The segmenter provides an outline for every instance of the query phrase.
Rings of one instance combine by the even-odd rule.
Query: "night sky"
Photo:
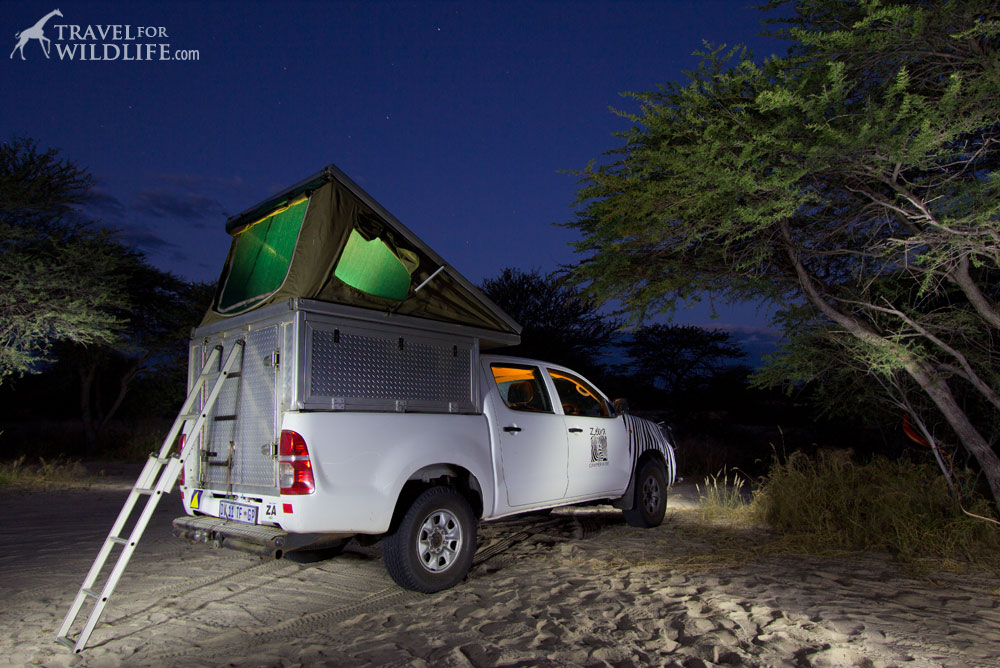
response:
[[[92,215],[119,229],[156,265],[189,279],[216,280],[229,247],[224,219],[333,162],[475,284],[509,266],[550,271],[572,260],[573,231],[552,225],[572,219],[576,182],[565,170],[581,169],[620,142],[611,134],[628,126],[608,108],[635,109],[620,92],[649,90],[696,66],[703,39],[716,44],[749,44],[757,58],[786,51],[784,43],[759,37],[761,13],[744,0],[629,2],[450,3],[342,2],[28,2],[6,3],[0,21],[8,50],[18,44],[14,37],[58,6],[63,16],[49,19],[43,34],[54,42],[48,60],[34,38],[2,63],[2,137],[29,136],[91,170],[99,185]],[[721,327],[764,325],[766,319],[752,307],[720,308],[716,320],[705,305],[680,312],[675,322]],[[84,44],[101,56],[104,44],[158,50],[198,50],[198,60],[79,60]],[[87,39],[86,28],[118,24],[135,36],[141,26],[167,38]],[[75,59],[59,53],[76,45]]]

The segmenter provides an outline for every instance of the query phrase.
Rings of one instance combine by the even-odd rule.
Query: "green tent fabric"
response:
[[[410,287],[410,275],[403,263],[381,239],[365,240],[357,230],[352,230],[334,272],[335,277],[347,284],[368,294],[400,301],[406,298]]]
[[[279,209],[260,220],[246,227],[234,237],[231,255],[218,300],[218,309],[220,313],[242,312],[274,293],[284,282],[307,207],[307,199],[302,197],[292,204]]]
[[[470,326],[505,334],[499,338],[508,343],[520,334],[520,326],[337,169],[330,167],[295,187],[227,221],[227,230],[234,237],[214,302],[201,324],[212,324],[253,309],[299,297]],[[283,260],[292,236],[296,237],[287,265]],[[444,266],[442,270],[418,292],[413,291]],[[296,218],[300,211],[303,215],[296,231]],[[481,346],[498,345],[484,339]]]

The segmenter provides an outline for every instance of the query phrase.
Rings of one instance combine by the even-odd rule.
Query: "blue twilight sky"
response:
[[[662,0],[658,2],[96,2],[27,0],[3,5],[0,28],[12,57],[0,61],[0,137],[27,135],[90,169],[99,183],[97,216],[123,231],[156,265],[193,280],[216,280],[229,247],[224,219],[334,162],[475,284],[508,266],[549,271],[572,260],[573,231],[553,226],[571,219],[576,179],[560,170],[579,169],[620,143],[611,134],[628,126],[608,108],[634,109],[619,92],[648,90],[696,66],[701,42],[750,45],[758,58],[785,51],[785,44],[758,36],[762,14],[746,0]],[[675,322],[719,327],[764,325],[766,319],[752,307],[720,308],[717,319],[705,305],[679,312]],[[58,7],[40,32],[51,41],[48,59],[30,27]],[[196,49],[197,60],[158,60]],[[29,34],[20,52],[14,34]],[[133,60],[137,51],[154,60]]]

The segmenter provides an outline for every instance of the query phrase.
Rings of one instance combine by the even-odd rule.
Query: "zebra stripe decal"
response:
[[[676,471],[676,464],[674,450],[663,429],[657,424],[645,419],[624,413],[623,418],[627,431],[629,452],[632,462],[632,470],[634,471],[640,455],[649,450],[655,450],[662,454],[666,465],[668,477],[667,484],[672,485],[675,479]]]

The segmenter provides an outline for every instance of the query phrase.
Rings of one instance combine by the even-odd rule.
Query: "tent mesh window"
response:
[[[410,273],[398,256],[381,239],[375,238],[367,241],[355,228],[351,233],[334,271],[334,275],[346,284],[371,295],[400,301],[406,298],[409,290],[411,279]]]
[[[219,313],[233,313],[248,309],[274,293],[284,283],[308,203],[307,197],[302,197],[280,208],[235,234],[229,261],[218,305]]]

